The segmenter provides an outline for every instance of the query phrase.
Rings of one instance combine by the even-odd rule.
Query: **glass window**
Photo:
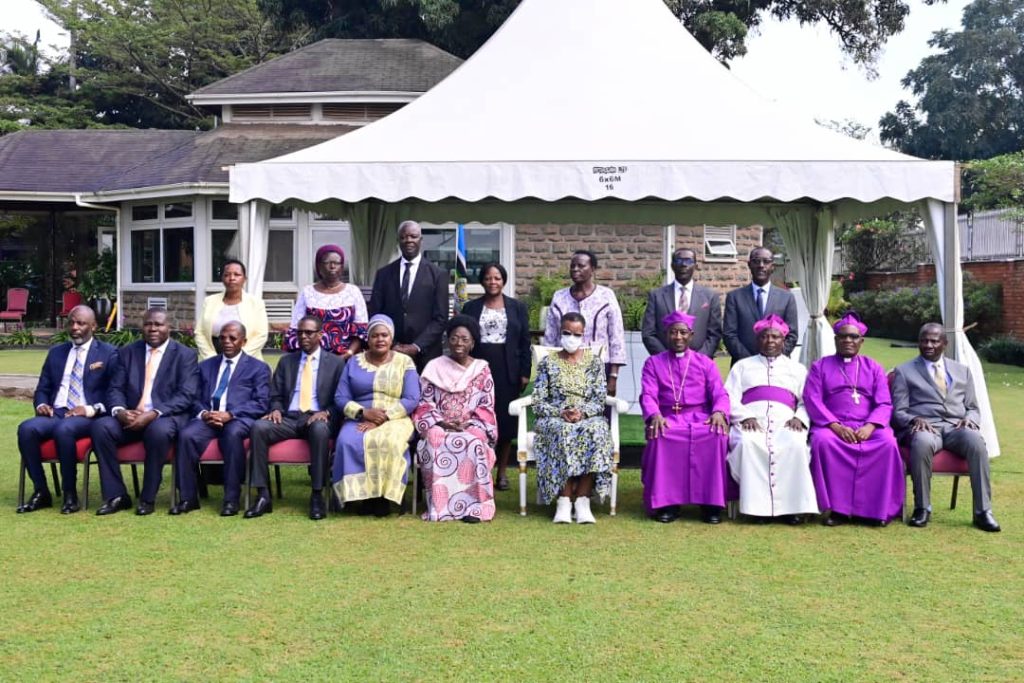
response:
[[[468,275],[467,279],[470,284],[479,284],[479,270],[485,264],[492,261],[500,262],[500,231],[492,228],[475,227],[466,227],[465,232],[465,241]],[[422,251],[427,259],[449,272],[456,268],[456,227],[447,228],[423,228]]]
[[[194,257],[193,228],[185,228],[165,229],[163,232],[164,282],[194,282]]]
[[[158,217],[158,205],[154,204],[150,205],[138,205],[132,207],[132,220],[135,221],[156,220]]]
[[[266,267],[263,281],[270,282],[294,282],[294,230],[270,230],[269,234]]]
[[[222,220],[237,221],[238,217],[238,205],[224,200],[212,200],[212,220]]]
[[[160,281],[159,265],[160,261],[160,230],[137,230],[131,232],[131,260],[132,282],[139,283],[154,283]]]
[[[166,219],[183,218],[192,217],[192,202],[183,202],[181,203],[166,203],[164,210],[164,218]]]
[[[220,282],[222,265],[228,258],[240,258],[240,235],[237,229],[228,230],[222,229],[213,229],[211,233],[211,277],[213,281]]]
[[[270,205],[269,218],[272,220],[293,221],[293,208],[283,205]]]

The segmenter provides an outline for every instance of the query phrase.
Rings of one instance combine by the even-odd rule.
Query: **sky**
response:
[[[933,32],[942,28],[959,29],[962,12],[969,0],[950,0],[945,4],[927,6],[920,0],[910,0],[910,12],[903,31],[888,42],[877,64],[878,77],[871,81],[864,71],[842,55],[838,40],[824,28],[800,25],[794,21],[766,20],[754,35],[748,37],[748,54],[731,63],[732,71],[755,90],[781,106],[805,117],[840,121],[849,119],[871,128],[870,138],[877,141],[878,119],[893,108],[900,99],[913,100],[900,84],[901,79],[931,51],[927,43]],[[48,21],[34,0],[0,0],[0,31],[19,31],[31,37],[37,28],[42,30],[42,44],[67,46],[68,38],[58,27]]]

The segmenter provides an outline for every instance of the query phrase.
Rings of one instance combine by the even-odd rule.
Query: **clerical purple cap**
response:
[[[854,326],[862,336],[866,334],[868,330],[867,326],[862,322],[858,315],[854,312],[850,311],[834,323],[833,328],[834,332],[838,333],[841,328],[845,326]]]
[[[681,310],[675,310],[663,318],[662,321],[663,326],[667,329],[673,325],[681,323],[686,325],[688,329],[693,330],[695,319],[695,317],[688,314]]]
[[[782,318],[775,314],[771,314],[760,320],[754,323],[753,328],[754,333],[758,335],[763,331],[769,329],[776,329],[784,336],[789,333],[790,328]]]

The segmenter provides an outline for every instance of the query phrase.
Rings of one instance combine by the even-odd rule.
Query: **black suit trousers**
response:
[[[319,421],[306,424],[311,413],[301,413],[293,410],[283,414],[281,424],[275,424],[268,420],[260,420],[254,423],[250,432],[251,454],[251,485],[258,488],[265,488],[269,485],[268,454],[270,446],[281,441],[298,438],[305,439],[309,445],[311,461],[310,468],[313,490],[319,490],[325,486],[325,475],[329,458],[329,442],[332,436],[333,428],[330,421]]]

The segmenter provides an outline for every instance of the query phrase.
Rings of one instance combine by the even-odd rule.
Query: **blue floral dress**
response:
[[[546,357],[539,364],[533,395],[533,407],[536,418],[534,451],[536,456],[539,496],[545,504],[556,499],[569,478],[595,473],[595,491],[603,501],[610,489],[612,465],[612,444],[608,424],[604,417],[604,404],[606,393],[604,362],[586,349],[578,363],[570,363],[554,353]],[[585,417],[578,423],[571,423],[561,418],[561,412],[568,408],[579,408]]]

